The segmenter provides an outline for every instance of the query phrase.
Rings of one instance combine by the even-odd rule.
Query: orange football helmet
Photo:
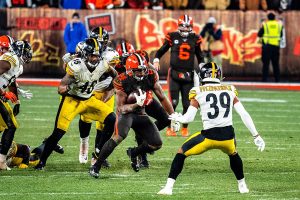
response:
[[[143,56],[136,53],[132,53],[126,60],[126,74],[130,75],[130,76],[132,75],[136,80],[140,81],[144,79],[148,74],[148,71],[147,62],[145,58]]]
[[[178,30],[181,36],[184,37],[188,37],[188,35],[192,32],[193,28],[193,21],[192,17],[191,17],[187,15],[182,15],[178,20]]]

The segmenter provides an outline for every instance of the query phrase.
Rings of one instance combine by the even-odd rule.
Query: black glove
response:
[[[16,104],[13,109],[13,113],[15,117],[16,116],[19,114],[20,110],[20,104]]]

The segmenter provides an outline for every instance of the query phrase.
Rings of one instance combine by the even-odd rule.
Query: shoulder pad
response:
[[[82,65],[85,65],[81,58],[75,58],[73,59],[69,62],[67,63],[67,67],[74,72],[78,72],[82,69]]]
[[[1,60],[6,61],[10,63],[11,67],[13,67],[17,65],[17,56],[12,55],[10,52],[7,52],[1,56]]]

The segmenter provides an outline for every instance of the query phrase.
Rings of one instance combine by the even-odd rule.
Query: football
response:
[[[138,94],[137,95],[139,94],[138,90],[136,90],[132,92],[127,96],[127,102],[128,104],[132,104],[136,103],[136,99],[134,94]]]

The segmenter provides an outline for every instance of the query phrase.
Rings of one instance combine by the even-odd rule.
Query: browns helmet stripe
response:
[[[143,63],[144,60],[142,56],[136,53],[133,54],[137,57],[139,65],[140,66],[144,65],[144,61]]]
[[[127,53],[128,52],[126,42],[122,42],[121,44],[121,48],[123,53]]]

